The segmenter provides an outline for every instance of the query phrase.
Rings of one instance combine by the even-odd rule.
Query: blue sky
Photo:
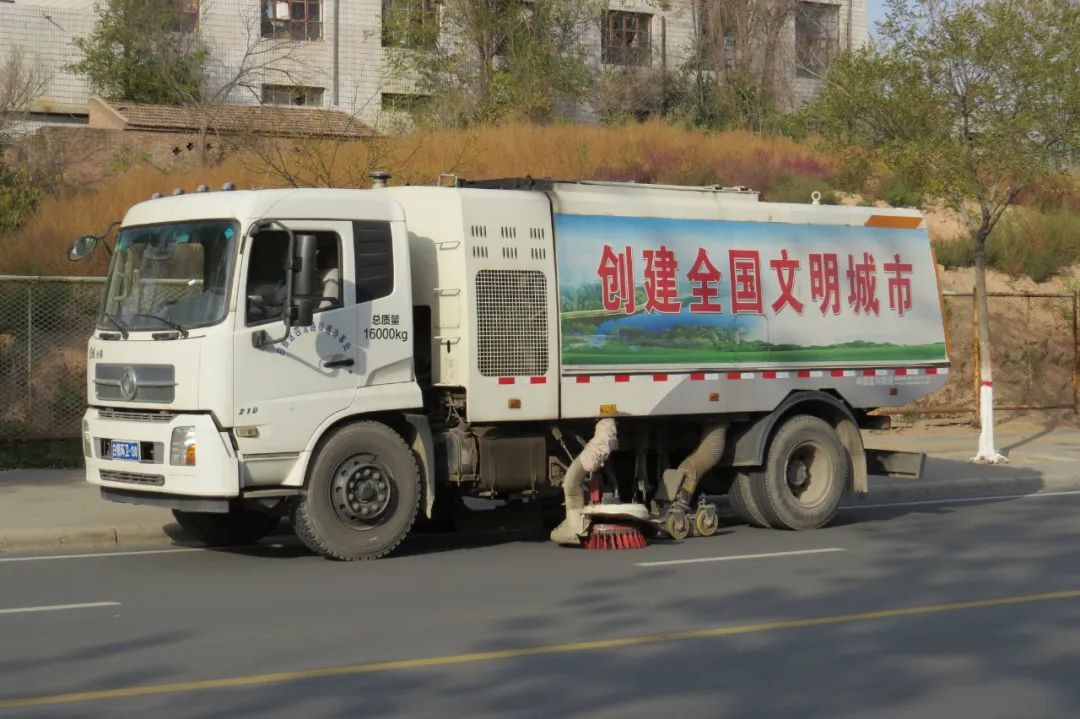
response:
[[[875,34],[875,26],[878,21],[884,19],[885,13],[884,0],[868,0],[869,20],[869,27],[871,35]]]

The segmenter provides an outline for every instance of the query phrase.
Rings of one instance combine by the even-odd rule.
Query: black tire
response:
[[[328,558],[348,561],[378,559],[393,551],[410,531],[416,519],[421,495],[421,473],[413,452],[399,434],[382,423],[368,421],[347,426],[337,431],[322,445],[314,459],[306,491],[297,504],[293,520],[296,535],[312,551]]]
[[[850,480],[850,462],[846,450],[832,426],[819,418],[807,415],[798,415],[786,420],[773,437],[768,450],[763,480],[751,483],[752,495],[764,518],[771,527],[798,530],[808,530],[823,527],[833,519]]]
[[[173,510],[173,516],[182,528],[201,542],[213,547],[243,546],[255,543],[273,531],[279,525],[280,517],[244,508],[234,508],[228,513],[204,513]]]
[[[740,472],[735,477],[728,491],[728,502],[738,518],[750,526],[762,528],[770,528],[769,524],[754,499],[751,487],[752,478],[749,474]]]

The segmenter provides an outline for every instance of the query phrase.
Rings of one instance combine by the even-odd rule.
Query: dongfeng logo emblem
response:
[[[120,388],[122,396],[129,401],[133,401],[137,395],[138,389],[138,383],[137,376],[133,368],[129,367],[122,372],[120,379]]]

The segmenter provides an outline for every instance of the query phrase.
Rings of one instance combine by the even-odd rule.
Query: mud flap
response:
[[[899,451],[868,449],[866,453],[866,465],[870,474],[906,479],[919,479],[924,469],[926,454],[920,453]]]
[[[835,430],[841,442],[847,450],[852,462],[852,480],[851,490],[857,494],[867,494],[869,490],[868,483],[868,474],[866,451],[863,444],[861,434],[857,425],[849,419],[843,419],[835,426]]]
[[[428,519],[432,518],[435,499],[435,479],[434,475],[435,461],[434,441],[432,436],[429,422],[427,416],[406,413],[405,418],[413,430],[413,436],[410,444],[411,448],[419,460],[421,466],[424,495],[424,509],[425,515]]]

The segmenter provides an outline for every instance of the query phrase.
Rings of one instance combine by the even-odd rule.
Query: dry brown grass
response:
[[[445,171],[469,178],[520,176],[599,179],[686,184],[742,184],[765,192],[796,176],[828,181],[833,171],[832,161],[791,140],[736,132],[709,134],[678,129],[659,123],[618,127],[512,124],[455,132],[420,132],[349,145],[286,142],[235,153],[217,167],[190,167],[169,173],[145,165],[108,179],[89,192],[69,197],[47,199],[31,221],[4,241],[0,272],[35,274],[103,274],[105,257],[102,252],[92,262],[73,265],[66,260],[66,247],[77,234],[100,231],[154,191],[170,192],[175,186],[191,190],[201,183],[215,188],[230,180],[242,187],[273,187],[290,185],[361,186],[370,170],[380,168],[393,172],[394,183],[431,184]]]

